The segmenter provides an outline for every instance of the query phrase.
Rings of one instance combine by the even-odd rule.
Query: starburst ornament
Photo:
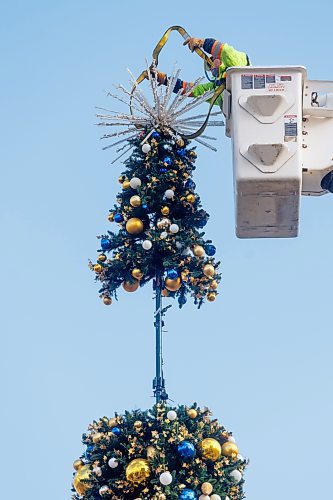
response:
[[[148,99],[136,83],[135,79],[131,73],[132,91],[128,90],[122,85],[117,86],[120,96],[109,92],[108,96],[121,102],[130,108],[130,113],[119,113],[115,111],[103,108],[97,108],[110,114],[98,114],[97,116],[101,121],[97,126],[118,127],[117,131],[104,135],[101,139],[114,139],[122,136],[126,137],[104,147],[106,149],[124,144],[116,151],[122,153],[111,163],[114,163],[131,150],[132,146],[128,140],[135,137],[142,130],[146,131],[140,145],[145,145],[152,134],[157,130],[177,140],[181,136],[189,135],[199,129],[205,122],[207,115],[203,114],[192,115],[193,110],[213,97],[215,89],[208,91],[196,98],[191,98],[191,92],[199,85],[203,78],[197,79],[191,88],[185,92],[181,89],[175,95],[173,91],[181,70],[174,70],[170,78],[168,78],[166,86],[159,85],[155,76],[157,69],[153,67],[151,71],[147,68],[150,95]],[[217,151],[208,141],[217,140],[213,136],[202,135],[193,139],[208,148]],[[221,114],[221,110],[210,114],[207,126],[224,126],[224,121],[211,118]]]

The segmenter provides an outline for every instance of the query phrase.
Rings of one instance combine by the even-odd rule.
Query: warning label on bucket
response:
[[[293,141],[296,142],[297,140],[298,131],[297,126],[297,115],[284,115],[284,141],[287,142]]]

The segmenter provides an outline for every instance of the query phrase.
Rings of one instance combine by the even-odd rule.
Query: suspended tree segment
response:
[[[105,417],[91,424],[87,433],[82,436],[86,451],[74,464],[74,499],[95,500],[102,498],[117,500],[164,500],[169,499],[178,500],[240,500],[244,499],[243,486],[243,475],[247,462],[239,453],[233,437],[218,421],[212,419],[210,411],[206,408],[200,408],[195,404],[189,407],[171,407],[165,404],[158,404],[148,411],[138,410],[109,418]]]

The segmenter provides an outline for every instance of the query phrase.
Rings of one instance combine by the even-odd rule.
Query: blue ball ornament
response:
[[[185,188],[188,189],[194,190],[196,188],[196,184],[195,183],[192,179],[188,179],[185,184]]]
[[[113,427],[112,429],[112,433],[117,436],[119,436],[121,433],[121,429],[118,427]]]
[[[160,138],[160,134],[158,132],[154,131],[151,136],[151,137],[155,139],[159,139]]]
[[[209,256],[211,256],[215,255],[216,251],[216,247],[215,246],[211,244],[207,244],[204,248],[205,249],[205,253]]]
[[[111,241],[107,238],[102,238],[101,241],[101,246],[102,250],[106,250],[110,249],[111,245]]]
[[[117,223],[119,223],[123,221],[123,217],[122,214],[118,213],[117,212],[114,216],[114,221]]]
[[[207,224],[207,220],[205,219],[201,219],[201,220],[197,222],[197,226],[200,228],[202,228]]]
[[[189,441],[184,440],[178,444],[177,451],[181,458],[185,460],[190,460],[194,458],[196,454],[196,450],[194,444]]]
[[[181,157],[182,158],[184,158],[186,155],[186,149],[180,149],[176,151],[177,155]]]
[[[165,164],[168,166],[171,166],[172,164],[172,160],[169,156],[165,156],[167,157],[164,157],[163,162]]]
[[[164,173],[167,172],[167,168],[160,168],[160,173]]]
[[[179,496],[179,500],[197,500],[197,494],[192,489],[186,488],[181,492],[181,493]]]
[[[147,204],[143,204],[141,205],[142,209],[147,210],[148,210],[148,205]]]
[[[167,272],[167,276],[168,278],[173,280],[177,278],[178,276],[178,271],[175,269],[169,269]]]

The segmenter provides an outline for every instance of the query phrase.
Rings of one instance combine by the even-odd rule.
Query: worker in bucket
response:
[[[225,86],[226,74],[227,69],[234,66],[249,66],[250,62],[246,53],[238,51],[226,43],[222,43],[212,38],[203,39],[190,37],[183,43],[188,46],[192,53],[197,48],[201,48],[211,58],[213,65],[210,69],[214,78],[209,82],[197,85],[188,96],[192,97],[198,97],[206,92],[222,85]],[[172,92],[178,93],[182,89],[182,93],[186,93],[193,87],[193,83],[188,82],[178,79]],[[166,85],[169,79],[166,74],[156,70],[156,77],[159,84]],[[222,101],[222,93],[215,103],[221,105]]]

